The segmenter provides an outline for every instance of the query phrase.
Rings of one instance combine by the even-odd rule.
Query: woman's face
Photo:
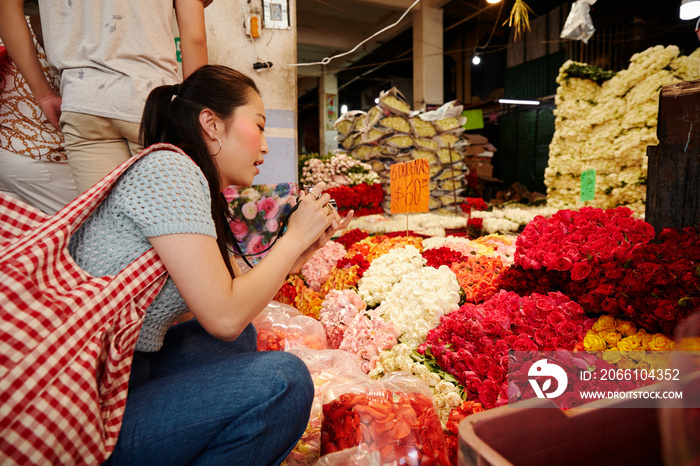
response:
[[[258,166],[264,162],[263,156],[269,151],[264,133],[266,121],[264,106],[261,98],[252,88],[249,92],[248,103],[236,109],[233,116],[225,122],[225,131],[221,138],[221,152],[213,158],[221,175],[222,189],[230,185],[243,186],[251,186],[254,178],[259,172]]]

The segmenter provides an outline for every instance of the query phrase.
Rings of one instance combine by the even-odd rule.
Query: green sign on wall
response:
[[[465,110],[462,112],[462,116],[466,117],[466,121],[464,125],[463,125],[465,130],[481,129],[484,128],[483,115],[482,109],[473,109],[471,110]]]
[[[181,63],[182,62],[181,51],[181,41],[180,37],[176,37],[175,39],[176,51],[176,56],[177,62]]]

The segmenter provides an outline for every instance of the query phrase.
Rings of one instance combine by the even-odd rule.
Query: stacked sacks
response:
[[[629,68],[616,73],[568,60],[561,68],[557,80],[555,132],[550,146],[548,168],[544,171],[548,205],[557,208],[586,205],[603,208],[627,206],[638,213],[643,213],[646,198],[647,146],[659,144],[656,133],[659,97],[661,86],[700,78],[700,49],[689,56],[681,56],[677,46],[655,46],[631,57]],[[580,202],[580,174],[589,169],[596,169],[595,197],[592,201]]]
[[[380,93],[377,105],[367,112],[351,111],[344,114],[333,124],[338,133],[339,149],[335,152],[345,152],[358,159],[368,162],[378,174],[385,192],[384,211],[390,213],[390,168],[392,164],[423,158],[429,159],[430,167],[430,210],[453,213],[465,199],[461,194],[466,188],[466,175],[469,171],[465,162],[465,148],[470,144],[463,136],[465,119],[462,115],[462,106],[449,102],[436,110],[428,112],[413,111],[396,88]]]

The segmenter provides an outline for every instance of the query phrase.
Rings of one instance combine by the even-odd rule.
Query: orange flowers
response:
[[[473,303],[478,304],[491,297],[497,292],[497,288],[494,282],[505,268],[500,257],[479,256],[469,256],[463,261],[454,263],[450,265],[450,269],[454,272],[460,285],[465,292],[467,303]]]
[[[401,461],[399,464],[444,465],[449,464],[442,428],[431,400],[421,393],[413,393],[385,390],[379,390],[364,394],[343,394],[323,406],[323,422],[321,430],[321,454],[325,454],[361,445],[372,451],[379,451],[383,463]]]
[[[287,282],[282,286],[273,299],[284,304],[288,304],[296,308],[304,315],[318,319],[323,300],[319,294],[306,286],[303,280],[297,275],[289,278]]]

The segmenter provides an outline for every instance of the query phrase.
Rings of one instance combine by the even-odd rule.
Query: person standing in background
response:
[[[181,81],[177,71],[176,48],[172,27],[174,10],[181,39],[182,70],[184,78],[208,62],[203,9],[211,0],[38,0],[48,62],[60,72],[60,98],[51,88],[42,71],[31,34],[24,20],[23,0],[3,0],[0,4],[0,37],[49,121],[63,131],[68,162],[79,192],[84,192],[124,161],[141,150],[138,137],[140,123],[145,101],[150,91],[157,86],[177,84]]]
[[[63,136],[59,130],[50,124],[30,90],[26,81],[20,73],[0,42],[0,192],[7,194],[35,207],[50,215],[55,213],[79,194],[66,159]],[[39,40],[36,44],[39,61],[47,81],[53,89],[58,89],[58,74],[49,67]],[[37,15],[30,15],[30,19],[37,36],[42,37]]]

